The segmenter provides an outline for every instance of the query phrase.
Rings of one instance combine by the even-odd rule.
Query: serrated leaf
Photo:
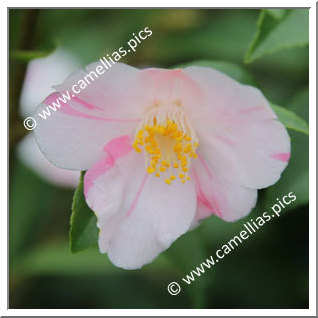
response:
[[[309,134],[309,129],[308,125],[305,120],[304,120],[296,114],[293,112],[285,108],[278,106],[274,104],[271,104],[271,106],[277,115],[279,120],[286,128],[294,130],[303,133],[307,135]]]
[[[70,234],[71,252],[77,252],[83,250],[89,247],[97,244],[98,236],[98,229],[96,225],[97,219],[94,213],[88,206],[85,200],[84,194],[83,187],[84,172],[82,172],[79,185],[74,194],[72,206],[71,225]]]
[[[303,46],[309,43],[309,32],[308,9],[289,9],[285,14],[279,10],[274,15],[274,10],[269,11],[267,10],[262,10],[257,24],[257,30],[253,40],[245,56],[245,62],[250,63],[263,56],[277,51],[283,49],[301,46]]]

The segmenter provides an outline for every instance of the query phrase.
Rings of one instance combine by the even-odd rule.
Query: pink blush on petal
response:
[[[217,139],[225,144],[229,146],[233,146],[236,144],[233,141],[226,137],[225,136],[217,135],[218,136],[213,136]]]
[[[290,153],[277,153],[279,154],[274,154],[270,156],[274,159],[275,159],[279,160],[283,162],[288,162],[290,158]]]
[[[96,109],[104,111],[103,110],[103,109],[94,105],[91,104],[75,96],[71,98],[73,99],[73,100],[80,104],[81,104],[88,109]]]
[[[52,104],[53,102],[57,102],[55,101],[62,95],[56,92],[51,94],[45,99],[44,103],[47,105]]]
[[[115,161],[110,156],[106,158],[105,158],[98,162],[90,169],[86,172],[84,179],[84,194],[86,197],[91,187],[93,186],[94,180],[106,172],[114,166]]]
[[[132,144],[129,136],[125,135],[114,139],[108,142],[104,148],[103,150],[107,152],[113,159],[116,159],[125,155],[129,153],[133,148],[132,149]]]
[[[206,171],[207,174],[210,179],[213,179],[212,174],[207,164],[202,156],[203,155],[198,154],[198,158],[200,161],[202,165]]]
[[[210,216],[211,216],[211,211],[205,204],[202,199],[198,194],[197,197],[197,209],[195,219],[198,221],[202,220]]]
[[[259,106],[261,107],[253,107],[245,109],[240,110],[239,112],[242,114],[246,114],[256,111],[264,110],[266,108]]]
[[[199,103],[202,99],[203,94],[201,88],[189,75],[185,73],[183,69],[175,69],[169,70],[153,68],[149,68],[151,69],[146,69],[141,72],[139,80],[143,85],[145,87],[155,87],[153,99],[153,101],[162,101],[175,102],[179,100],[187,100],[187,104],[189,105],[194,102]]]
[[[141,194],[143,189],[148,176],[147,173],[144,177],[144,178],[142,182],[135,198],[127,212],[126,217],[129,217],[132,213],[136,206],[139,198]]]
[[[96,179],[100,176],[105,173],[115,165],[117,159],[129,153],[133,149],[131,145],[129,136],[125,135],[114,139],[107,143],[103,150],[107,153],[107,157],[102,159],[86,172],[84,179],[84,195],[86,196],[89,190],[93,184],[95,179]]]
[[[199,202],[205,206],[213,213],[221,218],[222,218],[222,213],[219,206],[216,201],[214,197],[213,200],[213,202],[208,199],[204,192],[200,183],[199,178],[195,169],[196,168],[192,168],[191,174],[193,178],[197,193],[197,198]]]
[[[99,120],[109,122],[113,121],[122,122],[132,122],[140,120],[136,118],[129,119],[119,118],[98,117],[100,116],[89,115],[82,112],[71,107],[67,102],[65,103],[60,99],[62,95],[58,93],[52,93],[51,95],[47,97],[45,101],[43,103],[47,105],[48,107],[54,103],[57,104],[57,100],[59,100],[60,104],[59,103],[60,107],[55,106],[56,110],[68,115],[76,117],[78,117],[95,120]],[[88,109],[92,110],[93,109],[101,109],[93,105],[89,104],[82,100],[77,98],[78,97],[72,97],[73,101]],[[52,108],[51,116],[55,115],[54,114],[54,110]],[[50,107],[54,108],[54,105]]]
[[[88,115],[81,112],[72,108],[71,106],[59,99],[62,95],[58,93],[52,93],[52,94],[48,96],[44,102],[48,107],[54,103],[57,104],[57,100],[59,100],[60,104],[60,108],[57,108],[57,111],[61,111],[61,112],[72,116],[85,118],[90,119],[99,120],[103,120],[107,121],[107,119],[105,118],[94,116]],[[51,115],[54,116],[54,110]]]

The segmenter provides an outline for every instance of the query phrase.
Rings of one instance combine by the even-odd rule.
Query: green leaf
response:
[[[283,19],[286,15],[288,11],[287,9],[265,9],[263,10],[274,18],[274,19],[279,20]]]
[[[287,105],[288,109],[296,113],[307,122],[309,122],[309,92],[308,87],[305,87],[305,88],[297,92],[295,95]]]
[[[74,194],[72,209],[70,235],[71,250],[73,253],[79,251],[83,250],[89,247],[97,244],[98,236],[98,229],[96,225],[97,219],[94,213],[88,206],[85,200],[83,188],[83,183],[84,173],[82,172],[79,185]]]
[[[294,130],[303,133],[307,135],[309,134],[309,128],[307,122],[293,112],[285,108],[272,104],[271,105],[271,106],[277,115],[279,120],[286,128]]]
[[[257,24],[257,30],[253,40],[245,56],[245,62],[250,63],[260,58],[265,55],[270,54],[279,50],[307,45],[309,42],[309,32],[308,9],[290,9],[285,13],[282,11],[275,11],[273,8],[271,11],[267,10],[262,10]]]
[[[222,61],[204,60],[199,60],[191,62],[174,66],[173,68],[183,68],[191,66],[201,66],[210,67],[217,70],[222,72],[236,80],[244,84],[251,85],[256,85],[255,81],[251,75],[242,67],[241,66],[234,63],[226,62]]]

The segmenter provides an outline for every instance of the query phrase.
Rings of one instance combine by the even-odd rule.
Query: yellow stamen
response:
[[[158,169],[162,172],[165,172],[166,168],[165,167],[161,167]]]
[[[146,170],[149,174],[154,173],[156,177],[160,177],[164,172],[164,179],[167,184],[172,184],[172,181],[176,179],[176,175],[180,178],[182,183],[190,179],[188,175],[189,168],[192,160],[197,158],[196,149],[198,146],[198,140],[189,120],[183,111],[181,105],[162,105],[157,101],[140,123],[136,132],[135,139],[133,143],[133,147],[137,153],[143,152],[147,163]]]
[[[152,166],[148,166],[146,170],[149,174],[153,173],[155,171],[153,167]]]
[[[171,184],[171,180],[169,179],[165,179],[165,181],[169,186]]]

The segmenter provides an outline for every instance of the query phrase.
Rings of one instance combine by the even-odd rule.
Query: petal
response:
[[[154,68],[148,68],[140,70],[130,66],[120,63],[116,63],[103,74],[99,76],[96,70],[102,66],[101,62],[94,62],[86,67],[85,70],[80,70],[72,74],[63,84],[55,86],[56,90],[61,93],[70,92],[84,106],[90,109],[90,114],[129,119],[135,119],[144,115],[145,111],[151,107],[159,103],[164,104],[183,100],[190,104],[197,102],[202,97],[202,90],[199,85],[180,69],[169,70]]]
[[[190,181],[186,184],[176,183],[169,186],[165,184],[163,180],[151,175],[145,174],[144,162],[143,157],[131,151],[125,155],[115,158],[111,153],[101,161],[99,168],[97,165],[86,173],[84,181],[86,201],[96,214],[98,219],[97,225],[100,229],[99,242],[100,251],[103,253],[107,252],[110,259],[116,266],[128,269],[139,268],[145,264],[150,262],[161,252],[168,248],[172,242],[189,229],[194,218],[196,207],[196,198],[194,186]]]
[[[168,186],[161,180],[157,180],[151,175],[147,180],[132,213],[124,219],[111,241],[108,254],[111,261],[119,267],[128,268],[138,268],[147,263],[151,262],[158,254],[166,249],[180,236],[189,230],[195,216],[196,204],[195,190],[193,184],[189,182],[185,185],[178,183]]]
[[[73,171],[61,169],[55,166],[49,162],[41,152],[35,141],[33,134],[28,134],[21,140],[17,146],[17,154],[20,160],[27,166],[31,169],[38,175],[45,180],[51,183],[61,187],[66,187],[72,189],[76,189],[78,185],[80,174],[78,171]]]
[[[72,99],[66,103],[60,102],[61,107],[54,111],[51,110],[51,115],[45,119],[38,117],[37,125],[34,131],[37,143],[43,153],[51,163],[61,168],[73,170],[86,170],[103,157],[103,148],[108,141],[116,137],[123,135],[132,135],[136,128],[138,121],[109,118],[98,115],[91,115],[82,111],[82,107],[77,100]],[[54,93],[47,98],[36,110],[36,114],[42,114],[42,111],[47,109],[48,105],[52,105],[60,95],[59,93]]]
[[[191,178],[193,179],[196,188],[198,205],[197,204],[196,220],[200,220],[205,218],[212,214],[214,214],[226,221],[232,222],[244,217],[249,214],[253,207],[255,206],[257,198],[257,189],[250,189],[243,186],[233,185],[223,178],[214,170],[210,166],[200,154],[199,159],[193,162],[191,169]]]
[[[181,69],[174,69],[170,70],[154,68],[149,68],[141,71],[138,80],[143,89],[143,97],[146,105],[154,105],[158,103],[163,104],[168,104],[175,103],[186,108],[196,104],[202,97],[202,88]]]
[[[204,90],[205,99],[202,103],[197,104],[195,108],[189,109],[189,117],[197,132],[200,142],[200,150],[206,159],[219,174],[231,183],[252,188],[263,188],[273,184],[279,179],[288,162],[290,151],[290,139],[284,126],[280,123],[263,95],[258,89],[248,86],[242,85],[223,74],[212,69],[199,67],[190,67],[185,70],[193,79],[199,83]]]
[[[139,70],[121,63],[116,63],[103,74],[98,76],[96,69],[101,66],[101,62],[88,65],[86,69],[75,72],[62,84],[55,87],[59,93],[51,94],[36,110],[36,114],[39,119],[35,132],[36,138],[41,150],[52,163],[59,167],[74,170],[86,170],[95,162],[102,158],[102,148],[110,140],[120,135],[127,134],[133,134],[136,126],[147,109],[159,101],[164,103],[172,100],[177,101],[181,100],[182,94],[186,96],[186,100],[194,102],[202,95],[200,90],[191,79],[180,70],[171,70],[151,69]],[[74,84],[79,91],[79,85],[86,84],[79,94],[73,94]],[[44,111],[52,113],[46,120],[39,117]],[[64,96],[69,96],[70,100],[64,99],[65,103],[61,101],[57,105],[56,100]],[[56,107],[55,112],[50,106]],[[84,81],[85,77],[90,84]]]
[[[264,96],[260,92],[259,90],[251,86],[241,84],[225,74],[209,67],[193,66],[184,69],[183,71],[196,85],[200,87],[201,91],[205,95],[202,99],[199,104],[192,105],[193,110],[197,110],[200,108],[207,108],[225,109],[234,108],[231,110],[245,110],[249,108],[249,104],[253,107],[261,106],[267,108],[268,111],[271,117],[277,118],[275,114],[272,110]]]
[[[78,71],[69,76],[63,84],[54,86],[56,90],[61,93],[68,91],[73,93],[75,88],[76,97],[91,108],[96,113],[103,114],[107,117],[114,117],[130,119],[133,118],[139,118],[143,113],[147,105],[143,102],[144,88],[140,83],[140,77],[141,71],[135,68],[121,63],[117,63],[106,69],[100,61],[89,64],[84,70]],[[99,74],[96,70],[102,67],[104,74]]]
[[[60,82],[66,78],[72,72],[80,67],[80,61],[70,52],[62,48],[58,48],[46,57],[32,59],[27,65],[27,69],[22,88],[20,102],[20,110],[23,117],[30,116],[34,111],[35,106],[39,104],[47,96],[53,92],[52,86],[55,84]]]

